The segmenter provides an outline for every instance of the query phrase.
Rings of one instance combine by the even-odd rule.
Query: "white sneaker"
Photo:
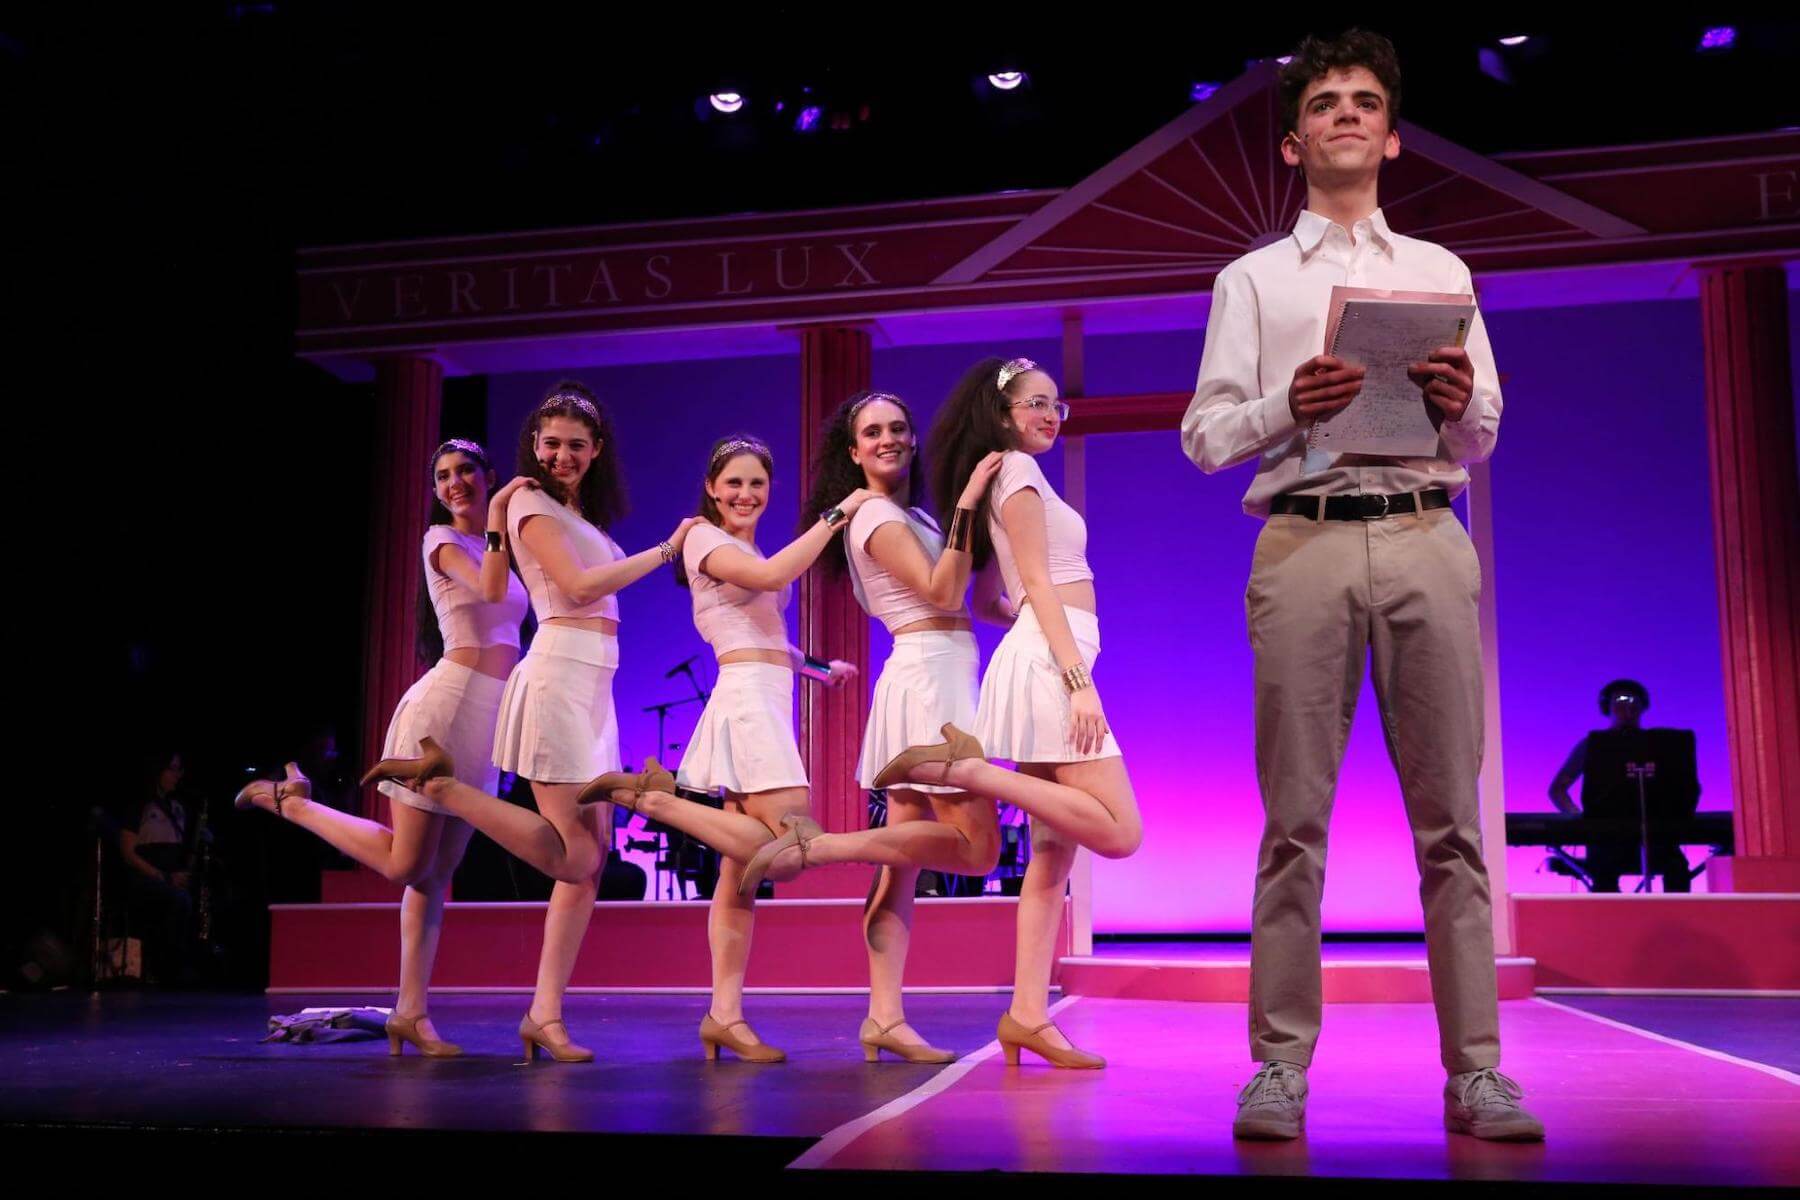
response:
[[[1542,1141],[1546,1135],[1543,1124],[1518,1104],[1523,1091],[1516,1083],[1493,1068],[1450,1075],[1445,1088],[1445,1125],[1448,1130],[1487,1140],[1506,1141]]]
[[[1287,1140],[1299,1137],[1305,1129],[1305,1102],[1308,1091],[1304,1068],[1285,1062],[1271,1061],[1264,1064],[1238,1095],[1238,1112],[1232,1129],[1234,1138],[1254,1140]]]

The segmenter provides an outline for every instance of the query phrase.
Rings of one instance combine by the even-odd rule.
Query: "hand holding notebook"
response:
[[[1431,406],[1408,371],[1413,365],[1427,361],[1438,348],[1462,345],[1475,311],[1473,296],[1338,287],[1333,289],[1325,353],[1363,369],[1362,388],[1353,401],[1339,413],[1313,423],[1306,436],[1309,449],[1333,453],[1352,453],[1422,458],[1436,453],[1438,435]]]

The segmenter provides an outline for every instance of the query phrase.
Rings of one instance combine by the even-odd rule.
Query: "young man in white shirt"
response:
[[[1328,822],[1344,745],[1368,660],[1413,835],[1446,1083],[1446,1127],[1486,1139],[1540,1140],[1543,1126],[1518,1105],[1519,1088],[1501,1075],[1490,891],[1482,854],[1476,785],[1483,745],[1483,677],[1477,619],[1480,572],[1474,549],[1448,503],[1467,483],[1465,464],[1487,459],[1496,441],[1502,402],[1487,334],[1477,313],[1463,348],[1443,347],[1409,371],[1441,439],[1435,456],[1406,458],[1308,451],[1307,427],[1349,405],[1361,387],[1362,370],[1321,352],[1332,286],[1472,294],[1471,273],[1452,252],[1390,231],[1377,203],[1379,167],[1401,152],[1395,126],[1401,82],[1392,44],[1380,36],[1354,30],[1335,39],[1306,38],[1280,75],[1284,161],[1304,175],[1308,199],[1291,236],[1239,258],[1216,277],[1196,393],[1181,425],[1184,450],[1207,473],[1258,458],[1244,510],[1266,520],[1253,557],[1246,606],[1255,662],[1256,758],[1266,815],[1252,918],[1251,1052],[1261,1067],[1240,1095],[1234,1134],[1248,1138],[1293,1138],[1304,1131],[1306,1080],[1321,1018],[1320,913]]]

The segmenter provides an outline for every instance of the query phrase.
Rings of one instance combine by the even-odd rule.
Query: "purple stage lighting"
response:
[[[1511,83],[1512,81],[1505,61],[1497,50],[1484,46],[1478,50],[1478,65],[1482,73],[1502,83]]]
[[[714,109],[723,114],[732,114],[738,112],[744,106],[744,98],[740,93],[729,91],[715,92],[709,96],[709,102]]]
[[[1723,26],[1709,28],[1703,32],[1698,47],[1701,52],[1730,50],[1735,44],[1737,33],[1735,27]]]
[[[987,75],[987,79],[990,85],[999,90],[1010,91],[1018,88],[1025,82],[1026,76],[1023,72],[1015,71],[1007,71]]]
[[[822,110],[819,106],[809,105],[800,110],[795,119],[794,126],[795,130],[803,133],[813,131],[819,126],[822,118]]]
[[[1515,35],[1498,38],[1500,46],[1509,47],[1515,47],[1524,44],[1529,40],[1529,35]]]
[[[1190,91],[1190,99],[1195,102],[1202,102],[1212,97],[1219,89],[1220,85],[1215,82],[1203,82],[1192,83]]]

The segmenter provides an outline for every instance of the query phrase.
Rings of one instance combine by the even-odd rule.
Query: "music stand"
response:
[[[1649,891],[1652,830],[1656,825],[1690,819],[1696,810],[1700,792],[1697,775],[1694,732],[1681,728],[1599,730],[1588,736],[1581,800],[1582,815],[1597,818],[1635,821],[1639,826],[1639,853],[1640,879],[1635,892]]]

